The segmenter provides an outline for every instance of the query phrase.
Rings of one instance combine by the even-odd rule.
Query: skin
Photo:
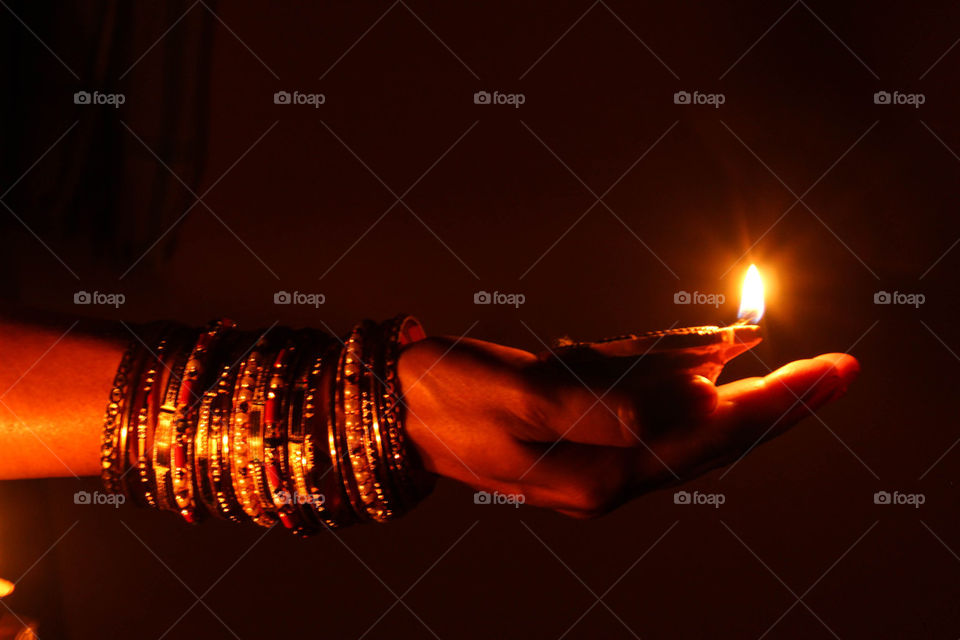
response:
[[[415,343],[402,354],[399,371],[408,409],[406,427],[428,470],[483,490],[523,494],[527,504],[550,508],[574,517],[595,517],[642,493],[690,479],[740,458],[757,443],[777,436],[821,406],[842,396],[859,371],[857,360],[847,354],[829,354],[789,363],[765,377],[747,378],[719,386],[700,376],[626,378],[606,395],[609,383],[541,361],[532,353],[477,340],[456,340],[442,337]]]
[[[847,354],[830,354],[793,362],[762,378],[749,378],[718,386],[700,376],[629,375],[612,389],[603,370],[571,371],[528,352],[478,340],[432,337],[407,347],[401,354],[398,373],[407,411],[407,437],[427,470],[483,490],[523,494],[527,503],[577,517],[597,516],[644,492],[676,484],[738,459],[759,441],[775,437],[815,410],[842,395],[860,370],[857,361]],[[105,404],[120,357],[132,334],[113,325],[84,320],[71,329],[72,320],[5,315],[0,321],[0,479],[99,474],[99,441]]]

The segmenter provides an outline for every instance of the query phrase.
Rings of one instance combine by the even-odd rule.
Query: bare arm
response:
[[[89,320],[77,321],[45,317],[4,315],[0,320],[0,479],[95,475],[99,473],[99,441],[107,399],[120,357],[127,341],[115,325]]]
[[[788,364],[764,378],[744,379],[717,387],[707,378],[626,380],[607,395],[605,389],[590,390],[571,377],[544,370],[535,354],[487,342],[437,337],[413,344],[402,353],[399,365],[400,386],[408,409],[408,436],[428,470],[484,490],[524,494],[526,502],[578,517],[600,514],[641,493],[689,479],[737,459],[761,441],[775,437],[819,407],[842,396],[860,368],[854,358],[845,354],[829,354]],[[133,338],[126,330],[104,323],[26,319],[7,317],[0,320],[0,479],[99,474],[100,437],[107,398],[125,345]]]

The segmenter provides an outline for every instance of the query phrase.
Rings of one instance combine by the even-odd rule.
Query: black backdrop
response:
[[[734,364],[725,378],[761,374],[785,361],[821,352],[852,350],[864,369],[848,397],[731,468],[694,481],[686,489],[725,494],[720,509],[673,504],[672,491],[650,494],[597,521],[579,522],[534,509],[474,505],[471,489],[445,482],[419,510],[397,523],[308,540],[219,524],[188,528],[166,514],[72,504],[74,491],[98,484],[74,479],[5,483],[0,489],[0,576],[22,579],[7,603],[16,613],[41,620],[41,637],[251,637],[296,632],[324,637],[781,637],[956,637],[960,631],[957,410],[953,399],[960,343],[957,326],[958,198],[960,13],[955,4],[804,3],[428,3],[410,0],[396,3],[61,4],[54,10],[17,2],[0,8],[5,47],[2,200],[4,295],[9,304],[136,321],[167,317],[197,324],[227,314],[247,326],[325,324],[342,333],[357,319],[413,311],[433,333],[464,334],[533,349],[564,333],[587,339],[634,329],[731,321],[745,266],[756,261],[769,284],[766,342]],[[120,310],[72,305],[76,290],[124,293]],[[275,306],[277,290],[324,293],[323,307]],[[473,305],[477,290],[525,294],[521,308]],[[121,107],[73,104],[74,91],[123,92]],[[722,307],[673,304],[679,290],[726,294]],[[877,491],[924,495],[920,508],[873,503]],[[324,94],[323,106],[274,104],[277,91]],[[477,91],[524,94],[522,106],[474,104]],[[879,291],[924,294],[921,306],[874,304]],[[678,91],[724,95],[721,106],[674,103]],[[879,92],[923,95],[922,106],[874,103]]]

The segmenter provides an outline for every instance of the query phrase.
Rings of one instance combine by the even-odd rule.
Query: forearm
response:
[[[406,437],[398,364],[404,346],[425,337],[419,324],[410,316],[399,316],[379,324],[367,320],[355,326],[344,340],[317,330],[276,327],[265,331],[242,331],[225,319],[201,329],[166,323],[135,327],[7,316],[0,327],[0,479],[101,474],[107,493],[121,493],[136,504],[176,512],[189,523],[210,516],[268,526],[280,522],[298,536],[359,522],[385,522],[409,510],[432,489],[433,476],[422,471],[414,446]]]
[[[408,510],[430,491],[434,473],[573,515],[596,515],[641,492],[694,476],[735,459],[844,392],[859,370],[855,359],[840,353],[794,362],[762,378],[744,379],[718,387],[702,376],[679,377],[667,370],[638,371],[625,381],[617,357],[599,361],[603,381],[616,372],[618,385],[591,388],[589,372],[554,367],[552,376],[534,354],[486,342],[447,338],[426,339],[413,318],[357,325],[344,341],[320,332],[276,328],[264,334],[228,330],[232,338],[200,358],[203,365],[188,376],[187,355],[211,329],[174,332],[162,356],[157,332],[134,326],[142,341],[117,324],[5,315],[0,318],[0,479],[101,474],[109,488],[192,519],[193,510],[242,521],[256,510],[270,516],[254,520],[266,525],[278,518],[299,535],[321,530],[321,524],[387,520]],[[121,393],[120,417],[105,429],[105,410],[127,344],[136,343],[137,363]],[[194,375],[188,391],[176,392],[181,382]]]
[[[137,339],[134,334],[115,323],[88,319],[79,320],[41,314],[7,314],[0,316],[0,480],[25,478],[98,475],[100,471],[100,448],[106,403],[123,351],[130,342]],[[406,358],[400,376],[416,382],[432,363],[418,358]]]
[[[119,326],[85,319],[76,321],[59,318],[6,314],[0,318],[0,479],[95,475],[99,473],[99,447],[105,407],[114,375],[124,347],[131,337]]]

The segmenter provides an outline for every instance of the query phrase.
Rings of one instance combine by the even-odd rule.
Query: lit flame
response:
[[[746,274],[742,288],[740,308],[739,307],[738,319],[749,324],[756,324],[762,318],[764,311],[764,292],[763,283],[759,272],[756,266],[751,264]]]

